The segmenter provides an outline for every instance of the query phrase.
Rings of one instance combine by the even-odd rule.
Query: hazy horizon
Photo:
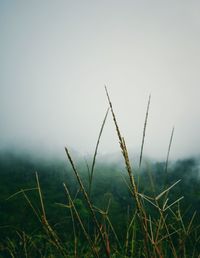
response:
[[[152,95],[144,149],[144,155],[153,158],[165,158],[172,128],[175,128],[170,157],[177,158],[200,155],[199,137],[200,127],[200,111],[199,106],[200,86],[200,75],[199,71],[200,63],[200,1],[127,1],[68,1],[60,0],[55,2],[50,0],[32,1],[4,1],[0,2],[0,119],[0,150],[12,148],[21,150],[64,153],[64,145],[84,156],[93,153],[101,125],[108,106],[104,85],[108,87],[109,92],[121,131],[126,141],[129,150],[137,156],[140,149],[146,109],[149,94]],[[111,115],[109,113],[99,147],[99,153],[105,155],[120,152],[118,141]]]

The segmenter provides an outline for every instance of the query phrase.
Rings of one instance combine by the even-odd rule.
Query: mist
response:
[[[162,159],[166,157],[172,127],[176,126],[170,154],[171,159],[200,155],[199,137],[200,125],[200,114],[199,103],[200,89],[199,85],[200,79],[199,69],[200,65],[200,19],[199,15],[200,5],[199,1],[89,1],[21,1],[0,1],[0,8],[0,146],[0,150],[11,149],[18,151],[41,153],[50,153],[64,155],[64,145],[82,155],[89,155],[93,153],[102,122],[108,106],[104,85],[107,85],[121,131],[126,140],[128,148],[134,155],[138,155],[140,149],[146,109],[149,93],[152,96],[147,127],[144,150],[144,155],[157,159]],[[99,155],[105,156],[120,152],[118,141],[111,115],[109,114],[102,136],[99,148]]]

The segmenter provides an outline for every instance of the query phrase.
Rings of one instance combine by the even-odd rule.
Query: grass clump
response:
[[[88,175],[88,181],[77,168],[68,148],[65,151],[71,168],[67,167],[67,171],[73,173],[76,184],[71,183],[71,178],[65,172],[59,177],[55,172],[55,177],[63,187],[63,194],[57,198],[53,195],[54,205],[47,200],[52,188],[45,193],[46,186],[43,194],[43,185],[47,184],[36,174],[36,186],[31,184],[29,188],[24,188],[9,197],[7,202],[23,197],[24,204],[18,208],[18,212],[26,211],[32,212],[34,219],[27,233],[26,226],[21,223],[17,226],[3,225],[0,228],[2,235],[7,237],[1,238],[0,247],[0,257],[75,257],[122,258],[131,257],[160,258],[167,257],[184,258],[199,257],[200,230],[198,208],[199,199],[197,200],[195,208],[185,212],[186,208],[183,204],[184,197],[181,193],[181,173],[173,174],[172,169],[168,164],[174,129],[171,134],[166,162],[156,164],[151,168],[146,163],[146,169],[142,168],[142,161],[145,138],[150,102],[150,95],[148,102],[144,125],[138,169],[133,170],[124,138],[122,137],[109,94],[105,87],[109,105],[100,130],[91,166],[87,162],[86,167]],[[111,167],[102,165],[98,167],[96,163],[98,148],[109,110],[112,116],[124,162],[125,171],[121,172],[121,166]],[[101,175],[94,180],[94,173]],[[183,171],[181,167],[174,171]],[[55,196],[59,188],[55,187]],[[51,181],[50,173],[48,175],[49,181]],[[54,214],[51,218],[48,214]],[[10,221],[16,221],[13,217]]]

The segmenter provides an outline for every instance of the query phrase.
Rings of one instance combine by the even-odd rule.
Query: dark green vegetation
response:
[[[67,161],[34,160],[21,156],[6,153],[0,155],[0,257],[94,257],[96,249],[100,258],[106,256],[102,240],[91,215],[72,169]],[[176,257],[172,247],[175,247],[177,257],[197,257],[200,253],[200,230],[199,226],[200,216],[200,183],[199,164],[197,160],[191,158],[184,160],[180,160],[170,165],[166,174],[164,162],[152,163],[146,162],[141,171],[135,171],[135,177],[138,187],[138,192],[141,194],[148,222],[148,239],[154,239],[155,243],[147,244],[152,257]],[[128,177],[125,169],[118,163],[109,164],[98,161],[96,165],[91,194],[91,199],[97,219],[102,231],[108,253],[112,257],[145,257],[143,235],[133,197],[129,189]],[[86,190],[88,191],[88,173],[85,161],[76,164]],[[182,180],[158,199],[159,207],[165,206],[163,210],[163,220],[160,219],[160,212],[153,204],[157,195],[181,179]],[[46,218],[41,219],[44,215],[41,205],[35,171],[38,172],[40,187],[44,204]],[[79,215],[79,220],[74,209],[70,208],[72,204],[63,185],[63,181],[68,188],[75,207]],[[79,223],[83,223],[86,235]],[[91,243],[87,240],[87,234],[91,239]],[[175,201],[183,196],[185,197],[177,202]],[[159,230],[157,223],[161,223]],[[157,252],[154,248],[160,248]],[[173,202],[177,203],[170,207]]]

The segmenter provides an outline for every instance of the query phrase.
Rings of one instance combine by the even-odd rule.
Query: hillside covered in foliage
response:
[[[88,243],[87,235],[90,236],[96,249],[102,249],[100,236],[96,229],[83,194],[72,169],[68,161],[45,159],[32,159],[28,156],[15,154],[9,152],[0,154],[0,257],[95,257],[93,250]],[[140,169],[134,169],[134,175],[140,196],[142,197],[148,220],[152,220],[152,224],[149,229],[152,239],[156,239],[156,232],[153,233],[153,225],[159,218],[159,213],[153,202],[157,199],[157,205],[163,206],[164,219],[170,226],[168,227],[170,238],[166,236],[163,228],[163,240],[166,240],[160,248],[162,237],[159,236],[158,246],[162,252],[166,252],[163,257],[174,257],[173,249],[166,246],[171,240],[177,252],[177,257],[198,257],[200,242],[199,236],[200,232],[199,224],[200,218],[200,180],[199,161],[193,158],[183,159],[170,164],[166,172],[165,167],[165,162],[144,162],[144,166]],[[104,235],[107,242],[107,249],[112,257],[144,257],[143,251],[141,230],[134,219],[137,215],[135,204],[129,185],[127,173],[119,162],[111,163],[100,161],[95,166],[92,186],[89,193],[89,180],[90,162],[79,161],[75,164],[80,177],[93,206],[95,214],[101,228],[105,227]],[[71,209],[72,202],[66,192],[65,186],[69,190],[75,209]],[[48,225],[41,219],[48,220]],[[84,225],[85,233],[80,223]],[[150,247],[151,252],[157,252]],[[165,189],[169,189],[160,196]],[[160,257],[155,253],[153,257]],[[76,210],[80,218],[77,217]],[[104,257],[103,252],[100,257]],[[42,196],[42,204],[41,199],[40,192]],[[38,182],[36,175],[37,170]]]

